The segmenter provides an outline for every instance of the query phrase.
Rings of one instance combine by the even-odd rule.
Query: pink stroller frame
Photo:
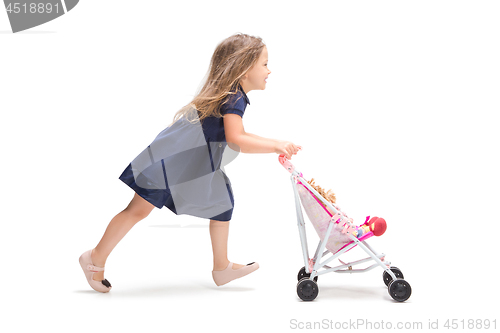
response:
[[[297,294],[302,301],[313,301],[320,291],[317,284],[318,276],[329,272],[344,273],[361,273],[366,272],[378,266],[384,270],[383,275],[384,282],[388,288],[388,292],[393,299],[400,302],[406,301],[411,296],[411,286],[404,278],[401,270],[394,266],[390,266],[390,262],[385,260],[385,253],[379,253],[367,244],[366,240],[373,236],[373,232],[367,232],[358,238],[352,233],[361,226],[355,226],[352,219],[342,212],[339,207],[328,201],[320,194],[302,177],[302,173],[297,171],[294,166],[282,153],[279,157],[280,162],[291,174],[291,180],[294,193],[299,233],[302,247],[304,263],[298,274]],[[305,226],[300,203],[302,204],[320,239],[313,258],[309,257]],[[339,257],[357,245],[369,255],[369,257],[348,263],[344,263]],[[368,262],[374,262],[371,266],[361,269],[355,269],[351,267]],[[326,264],[337,258],[342,265],[331,267]],[[329,253],[333,254],[327,260],[321,261]]]

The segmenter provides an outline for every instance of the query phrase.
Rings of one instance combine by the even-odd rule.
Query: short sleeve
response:
[[[236,93],[238,94],[230,95],[228,102],[221,106],[221,114],[223,115],[228,113],[237,114],[241,117],[243,117],[246,107],[247,103],[246,100],[241,92]]]
[[[224,113],[224,114],[228,114],[230,113],[240,115],[238,116],[243,117],[244,111],[236,109],[230,109],[225,112]]]

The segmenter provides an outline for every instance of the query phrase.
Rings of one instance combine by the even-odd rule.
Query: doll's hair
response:
[[[314,178],[313,178],[309,181],[307,181],[316,191],[328,201],[332,203],[334,203],[336,202],[336,198],[334,193],[329,190],[326,192],[319,186],[314,184]]]
[[[205,117],[214,116],[218,118],[223,117],[220,113],[220,107],[228,101],[229,95],[236,94],[240,80],[248,70],[250,70],[256,63],[265,45],[260,37],[256,37],[241,33],[238,33],[227,38],[218,44],[211,58],[209,69],[202,83],[202,87],[190,103],[185,106],[174,115],[173,123],[182,116],[194,111],[194,106],[197,109],[200,123]]]

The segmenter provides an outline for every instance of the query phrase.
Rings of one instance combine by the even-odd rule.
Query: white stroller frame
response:
[[[318,253],[322,253],[321,258],[331,252],[328,250],[324,251],[334,223],[336,223],[332,217],[327,230],[324,239],[319,241],[313,260],[314,265],[312,272],[309,269],[309,257],[304,219],[302,213],[299,196],[295,186],[295,178],[299,179],[303,185],[316,195],[319,199],[335,213],[341,215],[341,222],[352,224],[346,216],[335,208],[327,201],[313,188],[309,185],[305,179],[297,175],[294,177],[292,174],[291,179],[294,192],[299,231],[306,272],[311,274],[311,280],[315,277],[329,272],[346,273],[360,273],[368,271],[380,265],[394,279],[396,279],[395,274],[387,268],[391,263],[384,260],[385,254],[383,253],[379,254],[371,247],[367,244],[365,240],[361,241],[356,237],[350,233],[348,233],[349,238],[354,241],[339,251],[334,254],[328,259],[321,263]],[[325,265],[339,256],[357,245],[358,245],[371,257],[360,260],[333,267]],[[352,269],[353,265],[364,263],[374,260],[376,263],[364,269]],[[327,268],[319,272],[319,268]],[[342,268],[348,268],[347,270]]]
[[[294,192],[296,210],[298,226],[303,255],[305,273],[303,278],[299,280],[297,287],[300,298],[305,301],[312,300],[317,296],[318,289],[314,279],[318,276],[331,272],[342,273],[363,273],[369,271],[378,266],[384,270],[383,278],[389,288],[389,294],[396,300],[402,302],[409,298],[411,294],[411,288],[409,284],[403,280],[403,275],[399,269],[395,267],[391,267],[389,261],[385,261],[385,253],[380,254],[363,240],[357,239],[350,231],[356,228],[351,219],[329,202],[308,183],[284,155],[280,155],[280,162],[291,174],[290,178]],[[309,259],[309,254],[306,235],[305,225],[299,195],[296,186],[298,180],[318,198],[324,205],[332,210],[335,214],[330,220],[324,239],[320,239],[313,258]],[[346,233],[352,241],[335,253],[325,250],[325,248],[335,223],[338,223],[345,226],[349,232]],[[367,253],[369,257],[348,263],[344,263],[339,257],[357,245]],[[300,296],[299,289],[301,282],[309,283],[309,287],[317,290],[312,292],[312,295]],[[367,262],[374,262],[372,265],[363,269],[354,269],[351,267]],[[342,265],[331,267],[327,265],[329,263],[338,257]],[[333,256],[321,262],[322,258],[326,256],[329,252]],[[391,287],[394,281],[400,282],[397,286]]]

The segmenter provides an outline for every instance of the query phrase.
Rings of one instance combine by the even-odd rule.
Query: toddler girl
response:
[[[271,153],[284,154],[289,160],[301,147],[290,142],[265,138],[245,132],[242,119],[249,100],[247,94],[253,90],[265,90],[267,76],[272,72],[267,68],[268,52],[261,38],[242,34],[236,34],[221,42],[214,51],[204,85],[194,99],[175,114],[174,121],[155,138],[153,142],[128,165],[119,178],[136,192],[128,206],[111,220],[102,238],[95,248],[82,253],[79,261],[89,284],[95,291],[106,292],[111,291],[111,284],[104,277],[104,266],[109,255],[118,243],[136,223],[144,219],[156,207],[160,209],[165,206],[178,215],[186,214],[210,220],[209,230],[213,253],[213,268],[212,275],[215,283],[219,286],[246,275],[258,269],[258,264],[254,262],[246,265],[236,264],[229,261],[227,255],[228,230],[234,205],[231,183],[221,167],[235,158],[237,153]],[[231,149],[224,152],[227,144]]]

